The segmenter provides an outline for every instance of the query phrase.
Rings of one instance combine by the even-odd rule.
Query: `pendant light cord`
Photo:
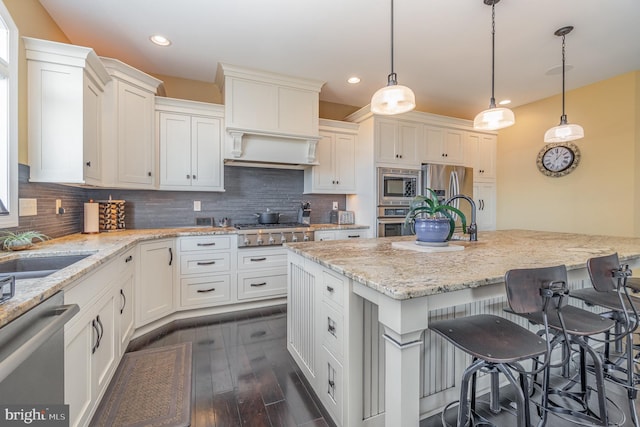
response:
[[[397,84],[397,77],[394,71],[394,0],[391,0],[391,24],[390,29],[391,51],[391,73],[388,77],[388,86]]]
[[[492,78],[491,87],[492,87],[491,91],[490,108],[496,108],[494,93],[495,79],[495,4],[495,0],[492,3]]]
[[[565,106],[565,38],[566,34],[563,34],[562,37],[562,113],[561,122],[566,123]]]

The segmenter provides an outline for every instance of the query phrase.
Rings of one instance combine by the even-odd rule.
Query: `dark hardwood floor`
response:
[[[301,373],[286,349],[286,306],[280,307],[198,319],[175,324],[134,340],[129,347],[130,351],[191,341],[193,353],[192,427],[264,426],[269,427],[290,426],[319,427],[332,425],[323,414],[317,400],[301,377]]]
[[[177,322],[134,340],[129,346],[128,351],[157,347],[189,341],[193,346],[192,427],[269,426],[297,426],[314,427],[333,426],[333,423],[303,379],[300,371],[286,349],[286,305],[273,308],[206,317]],[[628,413],[627,399],[623,390],[619,387],[608,384],[607,389],[610,400],[620,408],[627,417],[623,426],[632,426]],[[498,426],[515,426],[515,420],[511,415],[504,413],[496,415],[483,410],[484,415]],[[568,427],[579,425],[551,415],[546,426],[552,427]],[[442,427],[440,414],[421,421],[420,427]],[[447,414],[447,422],[454,427],[456,407]],[[509,390],[503,390],[500,396],[508,406]],[[538,417],[532,409],[534,425]],[[619,412],[614,411],[615,419],[619,420]]]

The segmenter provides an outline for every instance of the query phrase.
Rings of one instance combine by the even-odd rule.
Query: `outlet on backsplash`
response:
[[[333,205],[332,209],[334,210],[338,210],[339,206],[338,208],[338,201],[333,201]]]

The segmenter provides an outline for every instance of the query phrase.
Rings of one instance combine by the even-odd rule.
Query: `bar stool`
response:
[[[590,338],[607,332],[615,326],[615,322],[592,312],[568,304],[568,298],[558,298],[546,308],[547,319],[544,319],[539,310],[535,311],[526,310],[520,302],[535,298],[536,292],[542,292],[550,286],[561,287],[565,295],[572,295],[567,286],[567,272],[564,264],[556,267],[511,270],[506,273],[505,280],[510,309],[505,310],[523,317],[533,324],[545,326],[544,332],[547,337],[550,329],[552,337],[550,339],[552,349],[562,344],[563,354],[561,362],[553,367],[563,367],[563,376],[568,376],[568,363],[571,359],[572,346],[578,346],[580,357],[579,381],[573,379],[561,386],[550,387],[548,374],[539,387],[543,396],[539,412],[543,423],[546,422],[547,411],[577,423],[607,426],[610,420],[607,407],[602,356],[587,343]],[[598,404],[597,412],[593,411],[588,404],[592,390],[588,387],[586,357],[587,353],[592,361],[596,386],[595,390]],[[580,406],[579,408],[556,403],[552,396],[558,396]],[[576,385],[580,386],[578,391],[571,391]]]
[[[548,384],[549,363],[552,349],[547,324],[547,312],[552,299],[564,299],[566,284],[549,283],[539,286],[537,280],[532,282],[531,278],[540,276],[545,278],[544,269],[537,269],[530,273],[531,277],[515,278],[516,274],[507,273],[505,280],[510,306],[515,313],[539,313],[545,332],[540,336],[517,324],[499,316],[483,314],[432,322],[428,327],[443,337],[455,346],[473,357],[473,363],[463,371],[460,389],[460,396],[457,417],[457,426],[465,426],[470,419],[474,422],[478,418],[475,405],[476,401],[475,381],[477,373],[481,370],[488,372],[493,378],[501,372],[515,390],[517,427],[527,427],[531,425],[530,415],[528,375],[543,373],[543,384]],[[532,371],[525,370],[521,362],[544,356],[544,362]],[[546,409],[546,401],[543,395],[541,406]],[[471,392],[471,406],[469,402],[469,392]],[[473,382],[470,390],[469,381]],[[492,381],[493,386],[498,381]],[[498,391],[492,390],[492,395]],[[445,415],[443,410],[443,425]]]
[[[602,307],[610,311],[602,313],[603,317],[609,318],[616,322],[613,340],[618,357],[613,360],[611,356],[609,334],[605,341],[605,378],[626,388],[630,413],[634,426],[639,427],[637,411],[635,405],[635,401],[638,395],[637,385],[640,384],[640,376],[634,372],[634,354],[633,333],[638,326],[638,310],[640,306],[640,300],[629,295],[626,284],[631,275],[631,270],[625,265],[620,264],[617,252],[610,255],[592,258],[587,261],[587,267],[593,287],[572,291],[571,296],[580,299],[588,305]],[[626,345],[623,353],[622,349],[622,341]],[[615,373],[622,373],[621,377]]]

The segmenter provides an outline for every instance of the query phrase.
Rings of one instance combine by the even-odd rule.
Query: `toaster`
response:
[[[355,222],[355,218],[354,211],[338,211],[337,216],[337,224],[354,224]]]

